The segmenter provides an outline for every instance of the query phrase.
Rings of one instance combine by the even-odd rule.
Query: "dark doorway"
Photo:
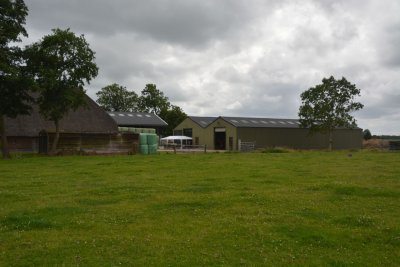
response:
[[[42,130],[39,134],[39,153],[44,154],[48,153],[48,136],[47,132],[43,131]]]
[[[215,128],[214,135],[214,146],[216,150],[225,150],[226,148],[226,132],[225,128]]]

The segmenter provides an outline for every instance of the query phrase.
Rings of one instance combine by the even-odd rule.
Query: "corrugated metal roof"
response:
[[[168,124],[157,115],[153,113],[135,112],[108,112],[108,113],[115,121],[119,126],[167,126]]]
[[[205,128],[209,125],[215,120],[218,118],[216,117],[206,117],[192,116],[187,117],[189,118],[202,127]]]
[[[222,116],[219,118],[221,118],[236,127],[260,128],[299,128],[299,124],[300,124],[299,120],[295,119],[268,118],[264,118],[242,117],[228,117]]]

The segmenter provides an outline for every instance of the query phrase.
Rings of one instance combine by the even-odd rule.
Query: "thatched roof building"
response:
[[[87,106],[78,108],[76,111],[71,111],[66,114],[59,124],[61,135],[59,145],[62,149],[67,146],[80,150],[84,144],[90,146],[95,143],[98,148],[98,143],[109,146],[110,140],[118,134],[118,127],[115,121],[87,95],[86,100]],[[11,150],[18,151],[35,151],[46,152],[48,146],[55,132],[55,126],[54,122],[46,120],[40,115],[38,105],[33,105],[32,110],[30,115],[22,115],[15,118],[6,118],[5,121],[7,138]]]
[[[118,133],[118,127],[114,120],[88,96],[86,96],[86,100],[87,106],[78,108],[76,111],[70,111],[60,122],[60,132],[71,133]],[[6,132],[7,136],[18,136],[33,137],[38,136],[41,131],[51,132],[55,132],[55,126],[53,122],[45,120],[40,114],[36,105],[34,105],[30,115],[23,115],[16,118],[6,118],[5,122],[6,124]]]

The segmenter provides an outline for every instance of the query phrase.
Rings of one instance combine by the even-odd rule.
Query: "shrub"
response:
[[[260,152],[264,153],[286,153],[290,152],[290,150],[285,148],[279,147],[274,147],[270,148],[266,148],[266,149]]]

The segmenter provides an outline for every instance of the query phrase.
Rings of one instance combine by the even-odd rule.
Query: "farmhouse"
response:
[[[126,135],[122,136],[118,132],[118,127],[114,120],[89,97],[86,95],[86,107],[79,108],[75,111],[70,111],[60,122],[60,137],[59,144],[57,148],[63,150],[88,150],[105,151],[127,149],[132,147],[132,141],[138,138],[132,135]],[[55,135],[55,127],[53,122],[45,120],[39,113],[38,108],[35,104],[30,115],[19,116],[15,118],[6,118],[6,132],[9,145],[11,151],[43,152],[47,152]]]
[[[153,113],[133,112],[107,112],[114,120],[119,127],[123,127],[146,128],[151,128],[155,129],[157,134],[160,135],[163,130],[169,125],[157,115]]]
[[[195,145],[206,145],[208,149],[225,150],[230,150],[234,151],[241,150],[241,144],[252,142],[256,148],[283,147],[298,149],[327,149],[329,142],[328,135],[322,133],[310,134],[309,129],[299,128],[299,121],[295,119],[258,118],[244,117],[227,117],[223,116],[217,117],[196,117],[190,116],[174,129],[174,135],[182,134],[193,138]],[[333,149],[359,149],[362,145],[362,131],[359,127],[354,129],[336,129],[333,134]]]

